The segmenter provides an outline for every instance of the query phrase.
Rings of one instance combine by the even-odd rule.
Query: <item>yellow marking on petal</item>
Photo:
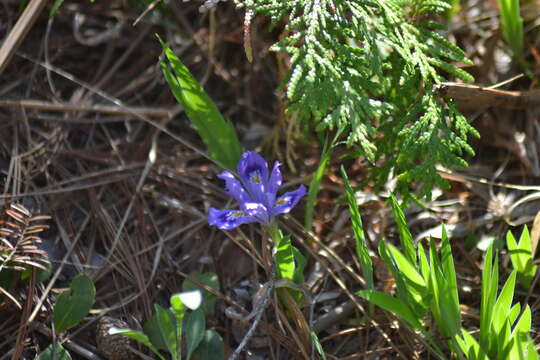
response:
[[[255,173],[256,174],[254,174],[250,177],[250,181],[253,183],[261,183],[261,179],[259,175]]]
[[[229,215],[230,218],[238,218],[245,215],[246,213],[243,211],[234,211],[236,212],[231,212]]]
[[[288,201],[288,199],[286,198],[284,199],[280,199],[276,201],[276,205],[282,205],[287,203]]]

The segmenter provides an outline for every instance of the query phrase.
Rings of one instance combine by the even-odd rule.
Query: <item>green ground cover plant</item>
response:
[[[183,357],[189,360],[194,356],[198,359],[205,360],[215,360],[224,358],[224,347],[222,338],[214,329],[206,329],[206,316],[213,313],[216,297],[202,287],[186,279],[183,285],[183,292],[171,296],[169,309],[164,308],[158,304],[154,304],[155,314],[145,322],[143,331],[129,329],[111,328],[108,332],[112,335],[119,334],[131,338],[148,348],[161,360],[166,360],[160,351],[166,351],[172,359],[178,360],[182,358],[182,339],[185,339],[187,353]],[[193,278],[214,289],[219,290],[219,285],[216,274],[207,273],[205,274],[194,274]]]

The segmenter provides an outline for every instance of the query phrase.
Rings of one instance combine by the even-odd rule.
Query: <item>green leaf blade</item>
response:
[[[54,324],[56,332],[60,333],[80,323],[87,315],[93,306],[95,299],[95,288],[91,280],[87,275],[81,274],[73,279],[70,286],[70,289],[60,294],[54,307],[53,314]]]
[[[361,290],[357,292],[357,296],[358,295],[380,307],[397,315],[404,320],[411,326],[416,329],[420,329],[421,327],[420,320],[411,310],[404,302],[385,293],[374,290]]]
[[[167,61],[161,60],[160,62],[163,73],[176,99],[183,107],[188,117],[192,122],[207,148],[212,158],[220,164],[231,170],[235,170],[237,163],[241,156],[242,150],[239,140],[233,125],[224,119],[214,103],[207,94],[202,87],[191,74],[188,69],[165,43],[158,37],[161,44]],[[169,70],[169,65],[172,70]]]

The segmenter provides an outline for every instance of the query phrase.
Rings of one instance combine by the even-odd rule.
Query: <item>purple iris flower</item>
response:
[[[302,185],[297,189],[277,197],[277,193],[282,183],[282,175],[279,169],[281,164],[276,161],[270,174],[267,162],[261,156],[254,152],[244,152],[238,164],[239,181],[230,171],[224,171],[217,176],[225,181],[226,192],[239,202],[240,208],[236,210],[220,210],[212,208],[209,209],[208,221],[210,225],[215,225],[220,229],[227,230],[235,228],[243,224],[257,222],[268,224],[276,215],[290,212],[299,201],[306,193],[306,188]]]

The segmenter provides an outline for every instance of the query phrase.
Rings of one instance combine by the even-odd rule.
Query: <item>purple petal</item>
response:
[[[208,219],[209,225],[213,226],[217,226],[220,230],[228,230],[233,229],[243,224],[254,222],[258,221],[258,219],[248,214],[248,212],[240,210],[220,210],[213,208],[209,209]]]
[[[276,216],[276,215],[290,212],[292,208],[294,208],[302,197],[306,194],[306,189],[304,185],[300,185],[298,189],[284,194],[277,198],[273,205],[271,212],[271,216]]]
[[[268,165],[264,159],[258,154],[254,152],[245,152],[238,164],[238,172],[252,201],[253,202],[264,203],[266,198],[265,194],[268,182]]]
[[[282,164],[280,162],[276,161],[273,168],[268,182],[267,191],[268,193],[272,193],[276,195],[282,183],[282,176],[281,172],[279,168]]]
[[[264,204],[258,203],[246,203],[242,204],[242,209],[247,212],[250,216],[254,217],[259,221],[265,223],[269,223],[271,219],[271,215],[267,208]]]
[[[242,185],[235,177],[232,173],[228,171],[224,171],[218,175],[218,178],[225,180],[226,184],[225,185],[226,192],[234,198],[240,204],[245,202],[249,200],[249,196],[246,191]]]

